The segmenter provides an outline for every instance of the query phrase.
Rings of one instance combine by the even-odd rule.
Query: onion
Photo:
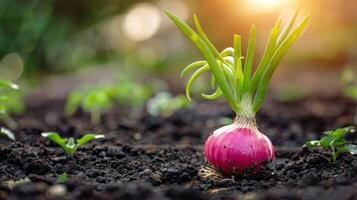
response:
[[[287,51],[302,33],[308,23],[310,16],[308,15],[295,26],[294,25],[300,9],[297,10],[284,29],[281,26],[282,22],[280,18],[271,30],[266,48],[260,62],[252,76],[253,61],[256,43],[256,26],[252,25],[247,46],[246,55],[242,54],[241,36],[236,34],[233,37],[233,48],[229,47],[219,52],[210,41],[204,31],[196,15],[194,17],[195,31],[183,21],[168,11],[164,11],[167,15],[186,36],[196,45],[203,55],[205,59],[190,64],[183,70],[182,76],[192,72],[191,76],[187,83],[186,90],[187,99],[190,99],[190,90],[195,80],[205,72],[211,73],[211,85],[216,91],[211,94],[202,94],[202,97],[208,100],[215,100],[223,95],[237,116],[235,122],[231,125],[223,127],[215,131],[207,140],[204,147],[204,153],[207,161],[225,175],[241,174],[246,172],[249,168],[254,175],[261,167],[265,163],[275,159],[274,149],[272,144],[268,138],[257,129],[257,125],[254,117],[261,107],[266,95],[271,78]],[[205,173],[203,169],[203,176],[206,177]],[[219,173],[211,173],[216,176]]]
[[[257,126],[254,118],[241,117],[237,117],[233,124],[220,128],[211,134],[204,145],[204,152],[206,160],[217,169],[226,175],[239,174],[245,173],[247,169],[252,170],[253,174],[257,173],[263,164],[275,159],[274,147],[269,139],[257,129]]]

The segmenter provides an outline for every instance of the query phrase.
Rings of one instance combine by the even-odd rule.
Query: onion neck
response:
[[[253,129],[257,128],[257,123],[255,117],[249,118],[251,117],[240,116],[236,116],[236,118],[234,120],[234,124],[239,127],[244,128],[242,127],[251,128],[255,128]]]
[[[251,94],[249,93],[244,93],[242,97],[240,102],[239,102],[237,106],[238,106],[238,111],[236,113],[237,118],[240,117],[251,118],[255,120],[255,112],[253,110],[253,99]]]
[[[255,129],[257,130],[257,125],[255,116],[255,112],[253,110],[253,106],[252,95],[249,93],[245,93],[244,95],[243,93],[241,100],[238,104],[238,110],[236,113],[236,117],[234,121],[234,124],[239,127],[245,127]]]

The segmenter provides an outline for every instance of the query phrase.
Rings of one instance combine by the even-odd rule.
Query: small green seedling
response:
[[[144,103],[151,95],[150,89],[133,82],[129,80],[121,80],[113,84],[101,85],[94,87],[80,88],[71,92],[68,97],[68,99],[65,108],[65,115],[73,115],[80,107],[86,112],[91,113],[91,119],[93,124],[99,124],[101,119],[101,115],[105,112],[113,108],[114,105],[128,105],[132,107],[141,107]]]
[[[0,79],[0,120],[4,122],[9,127],[13,129],[17,126],[16,122],[11,118],[11,114],[21,114],[24,110],[23,96],[22,95],[19,91],[19,86],[15,84],[10,81]]]
[[[331,152],[332,161],[335,162],[337,158],[340,153],[344,153],[357,154],[357,145],[349,144],[348,144],[346,139],[344,138],[346,134],[354,133],[355,131],[354,127],[347,127],[345,128],[339,128],[335,130],[332,130],[325,132],[325,136],[324,136],[319,140],[308,141],[304,146],[310,148],[314,148],[321,147],[321,148],[330,150]]]
[[[152,87],[151,85],[147,85],[145,86],[137,83],[133,81],[128,78],[119,78],[115,84],[109,90],[111,93],[112,98],[113,98],[121,105],[127,105],[133,108],[141,108],[148,99],[152,94]]]
[[[0,136],[4,136],[10,139],[11,140],[15,141],[16,140],[15,135],[12,131],[6,128],[2,127],[0,129]]]
[[[183,95],[179,95],[175,97],[173,97],[171,93],[165,92],[159,92],[159,93],[148,101],[147,108],[148,113],[153,116],[169,117],[170,116],[176,111],[180,109],[189,107],[190,103]]]
[[[57,182],[62,184],[68,181],[69,177],[70,176],[66,173],[68,172],[65,172],[61,174],[57,177]]]
[[[75,154],[79,147],[80,147],[90,142],[95,139],[98,139],[106,137],[103,135],[87,134],[85,135],[81,138],[76,140],[76,143],[75,141],[72,137],[68,138],[62,138],[58,133],[52,132],[46,132],[41,134],[44,137],[50,140],[55,143],[63,149],[65,153],[69,155],[69,156],[73,156]]]

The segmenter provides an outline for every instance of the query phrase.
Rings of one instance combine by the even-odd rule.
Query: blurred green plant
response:
[[[121,105],[128,105],[133,108],[141,108],[150,97],[153,93],[154,87],[150,84],[145,85],[138,83],[134,82],[134,80],[130,80],[129,78],[119,78],[111,88],[110,92],[112,97]]]
[[[152,92],[150,88],[141,85],[133,82],[127,79],[119,79],[115,84],[99,85],[101,86],[81,88],[73,91],[69,94],[67,102],[65,106],[65,115],[73,115],[80,107],[86,112],[91,113],[91,119],[93,124],[99,124],[101,119],[101,115],[105,112],[113,108],[114,105],[128,105],[134,108],[141,107],[150,96]]]
[[[159,92],[152,98],[148,101],[147,107],[147,111],[150,115],[155,116],[168,117],[172,115],[177,110],[189,107],[191,104],[183,95],[179,95],[174,97],[171,93],[167,92]]]
[[[43,137],[55,143],[62,148],[65,153],[70,156],[74,156],[74,155],[78,149],[80,147],[96,139],[105,138],[105,136],[104,135],[86,134],[81,138],[76,140],[76,142],[72,137],[68,138],[62,138],[58,133],[54,132],[45,132],[41,134],[42,136]]]
[[[305,90],[304,90],[296,85],[290,84],[288,84],[281,87],[274,92],[274,98],[279,101],[282,102],[295,102],[303,99],[309,95],[309,92]]]
[[[23,96],[19,90],[19,86],[9,81],[0,79],[0,120],[6,123],[10,128],[14,128],[16,127],[16,123],[11,117],[12,114],[22,114],[25,108],[23,100]]]
[[[348,134],[354,133],[355,131],[354,127],[347,127],[345,128],[339,128],[335,130],[332,130],[325,132],[325,136],[324,136],[319,140],[308,141],[304,146],[305,147],[310,148],[314,148],[321,147],[321,148],[329,150],[331,153],[332,162],[335,162],[339,154],[344,153],[357,154],[357,145],[349,144],[348,143],[346,139],[344,137]]]
[[[67,172],[65,172],[61,174],[57,177],[57,182],[62,184],[67,182],[69,178],[69,176]]]
[[[344,96],[352,99],[355,101],[357,101],[357,80],[353,70],[351,66],[347,66],[342,72],[341,79],[342,87],[342,91]],[[355,109],[355,114],[354,123],[357,124],[357,106]]]
[[[74,91],[69,94],[67,102],[65,106],[65,115],[72,115],[76,112],[79,107],[85,111],[91,114],[91,119],[92,123],[98,124],[100,123],[101,115],[113,107],[114,103],[110,93],[107,87],[97,87],[99,88],[83,89]]]
[[[226,126],[231,124],[235,121],[231,119],[233,118],[227,117],[222,117],[218,120],[219,124],[219,125],[224,126]]]
[[[356,78],[353,70],[352,67],[348,66],[342,71],[341,80],[343,88],[343,92],[344,96],[357,100],[357,80]]]
[[[0,19],[1,23],[0,32],[0,57],[12,52],[18,53],[24,61],[26,67],[25,74],[27,77],[39,72],[62,72],[71,69],[83,60],[95,57],[96,61],[107,57],[107,53],[110,54],[115,50],[101,48],[104,35],[100,34],[98,30],[94,30],[89,34],[85,35],[84,32],[99,23],[124,11],[134,4],[144,0],[126,0],[122,1],[110,0],[104,1],[98,4],[98,1],[90,0],[78,0],[74,1],[66,0],[59,1],[45,0],[32,0],[28,1],[16,0],[0,0]]]

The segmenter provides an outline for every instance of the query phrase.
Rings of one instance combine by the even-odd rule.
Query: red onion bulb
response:
[[[267,162],[271,161],[275,159],[274,147],[269,139],[257,129],[257,126],[254,118],[238,117],[233,124],[220,128],[212,133],[205,142],[204,151],[205,157],[208,162],[225,175],[240,174],[244,173],[248,168],[254,173],[258,172],[262,165]]]

